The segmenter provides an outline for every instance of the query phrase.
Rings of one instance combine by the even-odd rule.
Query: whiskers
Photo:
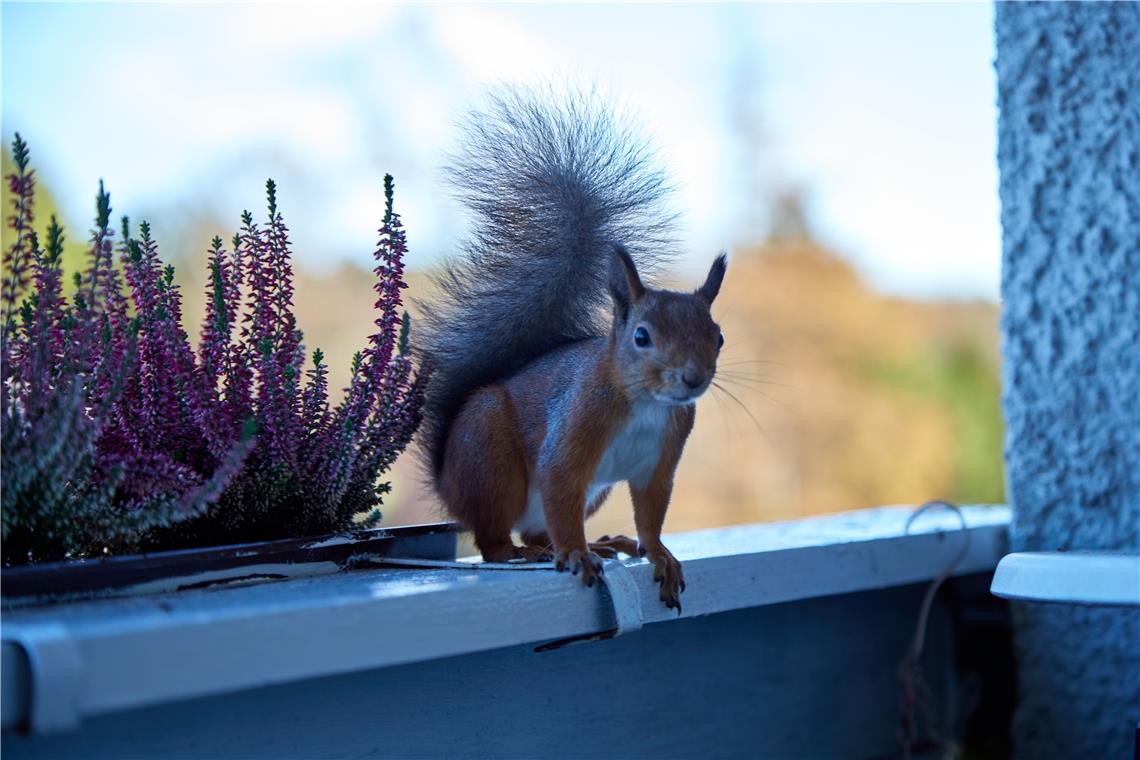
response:
[[[775,380],[768,376],[751,374],[729,368],[722,368],[717,371],[716,376],[731,382],[745,384],[752,386],[766,385],[787,388],[795,388],[796,386],[777,380]]]
[[[719,362],[715,377],[723,385],[739,386],[765,398],[783,409],[787,410],[787,405],[781,400],[763,391],[762,386],[794,389],[798,387],[782,381],[779,377],[763,373],[763,369],[774,366],[783,367],[781,363],[764,360],[748,359],[746,360],[733,360]]]
[[[736,404],[746,415],[759,432],[771,443],[772,439],[751,410],[733,392],[729,390],[722,384],[714,379],[710,385],[714,393],[714,398],[718,398],[717,393],[723,394],[730,400]],[[721,406],[723,412],[724,408],[723,403]]]
[[[758,396],[787,412],[788,406],[782,399],[766,391],[776,388],[796,389],[794,385],[784,382],[776,375],[770,374],[774,369],[785,367],[781,362],[759,359],[744,358],[740,359],[723,359],[718,362],[718,367],[710,388],[724,415],[736,421],[741,411],[765,439],[772,443],[772,438],[753,410],[741,397]]]
[[[718,367],[709,385],[709,394],[714,400],[727,426],[740,433],[739,422],[742,416],[770,443],[776,443],[755,412],[745,400],[759,397],[785,411],[789,410],[789,405],[775,394],[767,392],[777,388],[796,389],[795,385],[783,382],[779,378],[765,372],[766,368],[784,366],[778,362],[754,359],[718,361]],[[632,393],[650,395],[658,391],[659,378],[647,376],[633,379],[628,388]]]

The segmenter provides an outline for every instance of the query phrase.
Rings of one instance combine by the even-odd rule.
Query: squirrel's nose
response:
[[[703,374],[697,371],[687,370],[682,374],[682,379],[684,383],[690,390],[694,390],[700,387],[704,382]]]

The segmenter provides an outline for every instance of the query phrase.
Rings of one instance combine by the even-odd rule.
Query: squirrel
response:
[[[446,176],[474,219],[474,229],[461,254],[447,260],[435,278],[435,299],[422,303],[420,360],[428,378],[421,443],[434,487],[449,514],[472,533],[485,562],[554,561],[557,569],[579,574],[587,587],[603,572],[602,559],[624,554],[649,558],[665,605],[681,614],[682,567],[660,538],[678,463],[695,420],[695,401],[710,387],[724,338],[710,311],[726,272],[726,255],[716,256],[702,286],[689,293],[647,287],[640,274],[657,270],[672,256],[674,216],[662,209],[668,183],[645,144],[594,95],[508,87],[491,95],[488,107],[471,113]],[[584,523],[620,481],[629,483],[638,539],[615,536],[588,543]],[[512,542],[512,530],[521,534],[523,547]]]

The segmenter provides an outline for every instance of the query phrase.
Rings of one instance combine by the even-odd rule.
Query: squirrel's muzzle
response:
[[[689,369],[682,374],[682,380],[685,386],[690,390],[696,390],[705,384],[705,377],[703,373]]]

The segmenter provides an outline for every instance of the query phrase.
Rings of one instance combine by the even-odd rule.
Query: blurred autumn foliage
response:
[[[997,319],[998,305],[983,301],[920,301],[882,295],[867,285],[838,253],[824,249],[799,230],[761,245],[731,251],[729,272],[714,312],[727,338],[717,378],[725,390],[713,390],[699,402],[696,428],[679,469],[666,529],[676,531],[942,498],[971,504],[1004,500]],[[321,345],[328,359],[330,395],[335,399],[347,382],[352,353],[368,336],[373,317],[372,275],[362,268],[347,264],[321,275],[297,267],[295,309],[308,345]],[[424,486],[412,456],[404,454],[394,466],[392,494],[386,499],[384,526],[439,519],[439,507]],[[188,314],[201,314],[202,275],[212,220],[202,218],[199,231],[176,246],[203,258],[176,263]],[[633,531],[632,513],[621,487],[588,526],[589,535]],[[407,277],[411,302],[428,286],[424,273],[412,272]],[[671,284],[691,288],[690,278]]]

